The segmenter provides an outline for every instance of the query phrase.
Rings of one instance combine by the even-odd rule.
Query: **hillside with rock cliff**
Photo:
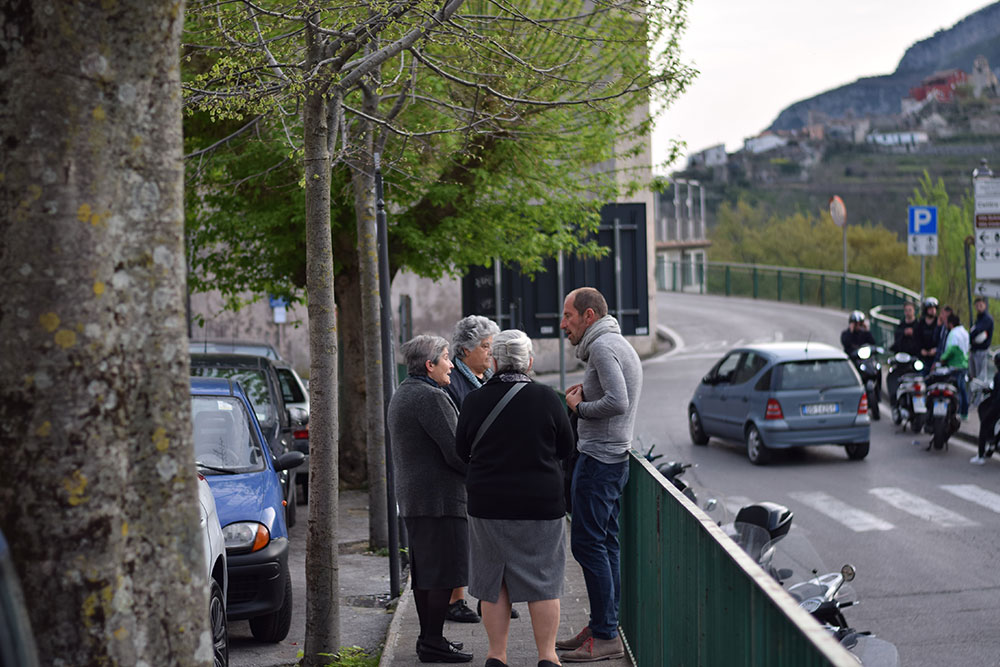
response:
[[[1000,1],[967,16],[953,26],[916,43],[907,50],[893,73],[882,76],[861,78],[854,82],[795,103],[784,109],[768,129],[773,130],[797,130],[808,125],[810,111],[820,112],[831,118],[878,116],[899,114],[901,106],[901,99],[907,96],[911,88],[920,84],[923,78],[935,72],[955,68],[969,71],[977,55],[985,55],[994,71],[1000,70]]]

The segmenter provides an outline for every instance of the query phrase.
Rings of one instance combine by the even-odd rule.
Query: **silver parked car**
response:
[[[706,445],[710,437],[741,440],[746,443],[748,459],[755,465],[767,463],[775,449],[824,444],[844,445],[849,458],[859,460],[868,455],[870,443],[870,424],[866,394],[855,369],[844,352],[825,344],[801,342],[782,342],[746,346],[731,350],[715,365],[698,386],[688,408],[688,422],[692,442],[697,445]]]

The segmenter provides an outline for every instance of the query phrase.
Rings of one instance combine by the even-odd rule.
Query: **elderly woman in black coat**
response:
[[[409,375],[400,385],[391,399],[388,411],[397,503],[408,534],[412,590],[420,624],[420,632],[416,647],[420,662],[468,662],[474,657],[443,637],[445,616],[453,589],[468,584],[468,530],[464,481],[466,463],[457,456],[454,437],[458,414],[456,407],[445,391],[452,368],[446,340],[438,336],[420,335],[405,343],[401,349]]]
[[[511,602],[527,601],[541,667],[560,664],[555,649],[565,564],[565,504],[561,459],[570,455],[575,443],[566,410],[552,387],[532,381],[528,374],[532,364],[532,343],[524,332],[509,329],[496,335],[493,341],[494,375],[483,387],[466,396],[456,428],[456,445],[460,458],[469,462],[466,480],[470,538],[470,593],[482,601],[483,622],[489,639],[486,667],[505,667]],[[490,412],[505,400],[509,400],[489,423]]]

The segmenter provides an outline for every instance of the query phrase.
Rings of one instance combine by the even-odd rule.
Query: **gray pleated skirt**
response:
[[[496,602],[499,598],[501,586],[505,582],[511,602],[528,602],[561,598],[563,590],[566,555],[565,546],[565,519],[541,520],[513,520],[485,519],[468,516],[470,545],[470,576],[468,588],[471,595],[486,602]]]

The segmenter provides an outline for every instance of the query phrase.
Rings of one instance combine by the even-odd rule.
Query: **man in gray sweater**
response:
[[[628,457],[642,382],[642,369],[637,353],[622,335],[618,321],[609,315],[606,300],[597,289],[586,287],[573,290],[565,299],[561,327],[577,350],[576,354],[586,365],[583,383],[572,386],[566,392],[566,405],[578,415],[578,460],[573,472],[571,549],[584,574],[591,609],[589,623],[575,638],[557,641],[557,648],[570,651],[559,656],[566,662],[586,662],[623,657],[624,649],[618,630],[618,610],[620,598],[620,547],[618,542],[620,497],[628,478]]]

